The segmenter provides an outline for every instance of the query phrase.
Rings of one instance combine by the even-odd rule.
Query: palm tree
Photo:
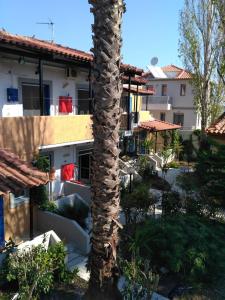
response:
[[[122,87],[120,70],[121,58],[120,52],[121,48],[121,29],[122,15],[125,8],[123,0],[88,0],[92,7],[91,11],[94,16],[94,24],[92,28],[94,34],[93,39],[94,46],[92,50],[94,55],[93,70],[93,88],[94,92],[93,115],[93,134],[94,138],[92,168],[92,216],[93,220],[92,241],[92,247],[89,261],[90,275],[88,294],[93,296],[91,299],[110,299],[109,295],[115,285],[115,278],[118,273],[117,268],[116,257],[118,242],[118,230],[120,225],[118,221],[120,208],[119,205],[120,192],[119,171],[118,163],[119,161],[119,133],[121,113],[120,102]],[[111,299],[117,299],[113,295]]]

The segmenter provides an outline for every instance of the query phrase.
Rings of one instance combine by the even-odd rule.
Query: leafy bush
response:
[[[181,200],[179,193],[174,191],[170,191],[168,192],[164,192],[162,196],[162,210],[163,214],[167,215],[177,213],[181,211],[181,210],[184,206]]]
[[[150,160],[148,155],[140,155],[138,158],[138,163],[137,161],[138,167],[138,173],[144,178],[142,179],[146,179],[153,173],[153,169],[150,165]]]
[[[48,247],[50,248],[46,251],[42,244],[29,250],[27,249],[10,254],[7,260],[7,280],[11,281],[15,280],[18,281],[19,289],[19,299],[34,299],[32,298],[37,297],[42,293],[48,293],[55,283],[60,281],[67,282],[73,278],[77,273],[77,269],[74,270],[74,272],[70,272],[66,269],[65,262],[65,258],[66,254],[62,243],[58,243]]]
[[[225,272],[225,225],[215,221],[209,220],[195,216],[177,214],[176,217],[166,217],[162,219],[150,220],[140,227],[136,232],[135,239],[132,247],[138,251],[141,257],[150,260],[158,270],[162,267],[166,267],[170,272],[179,274],[183,280],[194,285],[203,285],[212,284],[220,278]]]
[[[85,221],[88,217],[89,212],[89,208],[85,203],[81,202],[75,202],[73,206],[69,205],[65,205],[61,208],[60,208],[58,213],[63,216],[70,219],[75,220],[82,228],[86,228],[86,223]]]
[[[32,200],[33,198],[34,203],[35,203],[40,206],[42,206],[46,205],[49,199],[46,187],[45,185],[41,185],[41,186],[34,187],[30,189],[30,196]],[[36,156],[33,162],[34,167],[35,167],[44,172],[49,172],[50,170],[50,162],[48,157],[46,156]]]
[[[152,293],[157,288],[159,280],[159,276],[152,271],[150,266],[150,262],[147,260],[143,260],[139,257],[133,257],[131,261],[125,260],[120,260],[120,265],[123,274],[126,280],[125,287],[123,291],[124,300],[128,300],[133,299],[137,300],[140,299],[151,299]]]
[[[121,197],[121,206],[125,215],[127,225],[129,223],[136,223],[138,218],[143,217],[141,218],[145,217],[151,205],[155,204],[155,200],[150,194],[148,185],[147,185],[143,183],[140,183],[135,185],[134,189],[130,194],[129,192],[123,193],[123,197]]]
[[[59,211],[54,201],[47,201],[47,202],[42,204],[40,207],[40,209],[45,210],[43,211],[47,211],[58,214],[59,212]]]
[[[179,164],[177,161],[171,161],[171,162],[167,164],[168,168],[179,168],[180,165]]]

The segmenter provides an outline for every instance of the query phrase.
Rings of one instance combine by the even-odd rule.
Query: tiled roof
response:
[[[168,65],[161,68],[164,72],[178,72],[182,70],[184,70],[176,66],[171,64],[172,65]]]
[[[177,73],[176,76],[172,77],[162,78],[155,78],[155,80],[168,80],[181,79],[179,80],[186,79],[190,79],[192,78],[192,74],[186,70],[181,68],[174,65],[168,65],[161,68],[163,72],[175,72]],[[142,74],[142,78],[146,78],[152,73],[149,71]]]
[[[141,77],[131,77],[131,84],[145,85],[147,82],[147,80]],[[124,84],[128,84],[129,82],[129,77],[127,76],[122,76],[123,82]]]
[[[157,131],[172,130],[181,128],[181,126],[179,125],[177,125],[167,122],[155,119],[147,121],[144,122],[141,122],[139,126],[137,127],[144,129],[146,129],[152,131]]]
[[[12,34],[7,32],[3,30],[0,30],[0,42],[6,44],[22,47],[28,49],[35,50],[44,53],[55,54],[59,55],[79,61],[86,62],[93,62],[93,55],[90,53],[71,48],[63,46],[62,45],[49,42],[35,38]],[[122,71],[136,73],[134,74],[141,75],[143,72],[143,70],[134,66],[127,64],[121,64]]]
[[[27,162],[20,160],[18,156],[12,153],[5,149],[0,149],[0,194],[10,192],[16,192],[24,189],[33,187],[41,185],[44,185],[50,181],[54,179],[54,171],[47,173],[41,171],[29,165]]]
[[[154,95],[154,90],[152,89],[153,90],[147,89],[149,90],[139,89],[138,92],[139,95]],[[137,90],[136,88],[132,88],[130,89],[131,93],[136,94],[137,94]],[[123,90],[128,92],[129,90],[129,88],[128,87],[124,87]]]
[[[225,135],[225,111],[217,120],[216,122],[206,129],[206,131],[208,134]]]
[[[176,78],[179,79],[191,79],[192,77],[191,73],[185,70],[182,70],[177,76]]]

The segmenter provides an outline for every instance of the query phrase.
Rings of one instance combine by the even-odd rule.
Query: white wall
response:
[[[149,80],[149,84],[153,85],[155,89],[155,96],[162,96],[161,94],[162,86],[163,84],[167,84],[167,95],[171,97],[172,97],[172,103],[174,108],[178,107],[181,108],[185,107],[185,108],[189,107],[194,107],[193,102],[192,86],[190,84],[188,80],[156,80],[158,81],[153,80]],[[185,96],[180,96],[180,85],[182,84],[186,84],[186,92]]]
[[[162,96],[161,91],[162,93],[162,85],[167,83],[167,95],[172,97],[172,109],[168,111],[158,110],[152,110],[151,112],[154,118],[160,119],[160,112],[165,112],[166,116],[166,121],[173,123],[173,113],[184,113],[184,126],[183,130],[190,130],[199,129],[200,127],[199,117],[197,115],[194,107],[193,98],[193,90],[191,85],[188,80],[149,80],[148,84],[152,85],[155,90],[155,96]],[[180,84],[186,84],[186,92],[185,96],[180,96]]]
[[[13,60],[0,58],[0,116],[22,116],[23,112],[21,90],[21,79],[34,80],[38,83],[39,76],[35,73],[39,65],[32,63],[19,64],[17,60]],[[87,79],[88,75],[88,70],[83,71],[80,69],[77,70],[78,76],[73,79],[67,79],[65,73],[65,68],[56,67],[48,66],[44,65],[43,70],[43,77],[44,83],[50,84],[50,91],[51,103],[50,114],[53,115],[63,114],[58,111],[59,96],[66,96],[69,94],[73,99],[73,114],[77,113],[77,85],[82,84],[88,87],[88,83]],[[19,101],[14,104],[7,102],[7,88],[19,88]]]

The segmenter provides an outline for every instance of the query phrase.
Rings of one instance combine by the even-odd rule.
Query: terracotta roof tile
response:
[[[19,190],[33,187],[46,184],[53,179],[52,174],[46,173],[39,170],[31,166],[27,163],[19,159],[19,157],[5,149],[0,149],[0,193],[13,192],[19,191]]]
[[[183,70],[183,69],[171,64],[172,65],[168,65],[161,68],[164,72],[178,72]]]
[[[0,42],[7,44],[19,46],[21,47],[39,51],[45,53],[51,53],[60,55],[76,60],[84,62],[93,62],[93,55],[90,53],[82,51],[68,47],[63,46],[59,44],[53,43],[35,38],[12,34],[2,30],[0,30]],[[126,72],[130,72],[139,75],[143,74],[143,70],[134,66],[127,64],[121,64],[122,71]]]
[[[139,95],[154,95],[154,90],[152,89],[144,90],[146,89],[139,89],[138,92]],[[137,90],[136,88],[132,88],[130,89],[131,93],[136,94],[137,94]],[[124,87],[123,90],[125,91],[129,91],[129,88],[128,87]]]
[[[225,111],[217,120],[216,122],[206,129],[206,131],[208,134],[225,135]]]
[[[131,84],[145,85],[147,82],[147,80],[141,77],[131,77]],[[129,82],[129,77],[127,76],[122,76],[123,82],[124,84],[128,84]]]
[[[152,131],[157,131],[172,130],[181,128],[181,126],[179,125],[174,124],[167,122],[155,119],[147,121],[141,123],[138,127],[144,129],[146,129]]]
[[[176,78],[179,79],[191,79],[192,77],[191,73],[185,70],[182,70],[177,76]]]

